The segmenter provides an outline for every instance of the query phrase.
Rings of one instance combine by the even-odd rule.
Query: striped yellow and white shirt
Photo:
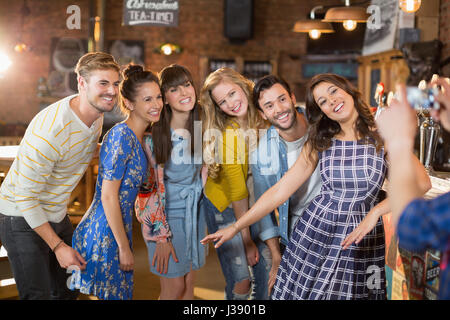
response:
[[[103,116],[96,120],[89,129],[70,108],[69,103],[76,95],[72,95],[58,101],[39,112],[30,123],[20,144],[17,155],[0,189],[0,213],[11,216],[23,216],[31,228],[35,228],[47,222],[60,222],[65,217],[71,193],[81,179],[93,157],[101,131],[103,122]]]

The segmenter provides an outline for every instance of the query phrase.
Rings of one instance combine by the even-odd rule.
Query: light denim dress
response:
[[[152,241],[146,241],[151,272],[159,276],[170,278],[180,277],[186,275],[191,270],[196,270],[202,267],[205,262],[207,246],[200,243],[200,240],[206,236],[206,225],[205,218],[201,213],[199,209],[199,203],[203,195],[202,190],[201,170],[202,164],[194,164],[194,157],[190,156],[189,140],[185,139],[171,130],[172,134],[172,153],[171,157],[164,167],[164,180],[166,201],[165,212],[167,221],[169,225],[172,235],[171,241],[173,245],[179,262],[175,262],[172,256],[170,256],[167,274],[160,274],[157,270],[156,266],[151,266],[156,247],[156,242]]]

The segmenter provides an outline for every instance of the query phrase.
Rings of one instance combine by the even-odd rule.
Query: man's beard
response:
[[[286,131],[290,129],[296,124],[297,120],[296,114],[295,113],[296,111],[294,107],[292,107],[292,109],[288,112],[294,116],[291,123],[288,127],[283,127],[279,125],[277,121],[271,121],[271,124],[276,128],[282,131]]]
[[[114,109],[114,106],[110,109],[105,107],[100,106],[100,105],[95,103],[93,99],[91,99],[88,95],[88,101],[91,106],[101,113],[103,113],[111,111]],[[114,96],[106,95],[101,95],[100,94],[99,99],[101,99],[105,96],[110,97],[114,100]],[[115,105],[117,103],[113,104]]]

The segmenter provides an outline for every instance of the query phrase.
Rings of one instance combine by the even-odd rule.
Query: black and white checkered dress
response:
[[[344,141],[333,139],[332,146],[324,152],[319,153],[319,161],[322,184],[321,192],[310,204],[296,224],[282,258],[272,296],[276,300],[292,300],[351,299],[386,299],[385,280],[385,246],[384,231],[381,216],[376,226],[358,245],[353,244],[344,251],[340,244],[360,223],[377,202],[377,195],[382,186],[386,173],[386,166],[383,149],[377,153],[373,144],[365,144],[361,141]]]

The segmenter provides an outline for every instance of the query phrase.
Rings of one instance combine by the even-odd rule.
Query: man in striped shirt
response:
[[[119,67],[112,56],[105,53],[98,52],[86,54],[78,60],[76,69],[79,93],[62,99],[49,106],[37,114],[30,123],[21,142],[17,155],[0,189],[0,240],[7,250],[20,298],[25,299],[75,299],[78,293],[68,290],[66,283],[68,275],[65,269],[72,266],[84,269],[86,262],[71,246],[73,229],[67,214],[67,207],[71,193],[84,174],[96,150],[103,123],[103,113],[112,110],[117,101],[119,80]]]

